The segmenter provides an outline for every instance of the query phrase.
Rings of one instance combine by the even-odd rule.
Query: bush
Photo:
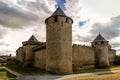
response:
[[[8,58],[7,60],[7,64],[18,64],[19,62],[19,61],[15,59],[17,58]]]
[[[116,56],[115,59],[115,64],[120,65],[120,56]]]
[[[5,63],[6,61],[6,59],[0,58],[0,63]]]

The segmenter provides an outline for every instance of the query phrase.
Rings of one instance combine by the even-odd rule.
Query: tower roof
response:
[[[66,16],[66,15],[63,10],[59,7],[58,7],[52,15],[45,20],[45,23],[47,23],[47,20],[52,17],[60,16],[67,17],[69,20],[70,18],[73,24],[73,21],[70,17]]]
[[[59,7],[58,7],[54,13],[53,12],[52,16],[66,16],[62,9]]]
[[[28,40],[29,41],[38,41],[33,34]]]
[[[95,39],[94,41],[106,41],[103,36],[99,33],[99,34]]]

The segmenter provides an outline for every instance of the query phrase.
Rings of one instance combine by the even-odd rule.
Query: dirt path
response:
[[[22,74],[16,72],[6,67],[4,67],[5,70],[16,76],[22,76]]]
[[[55,80],[62,77],[62,76],[57,75],[59,76],[53,75],[39,75],[37,76],[21,76],[17,77],[17,80]]]
[[[62,80],[68,78],[76,77],[85,76],[93,75],[102,74],[113,73],[120,72],[120,70],[115,70],[111,71],[106,71],[96,72],[88,73],[76,74],[67,75],[60,78],[54,80]]]

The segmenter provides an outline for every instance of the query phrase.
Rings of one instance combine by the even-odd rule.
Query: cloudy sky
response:
[[[48,17],[54,12],[58,5],[62,8],[65,13],[74,20],[73,29],[73,43],[80,44],[90,45],[90,41],[91,43],[99,33],[99,32],[103,35],[106,40],[111,41],[109,42],[112,47],[113,48],[117,50],[117,54],[119,54],[120,52],[120,7],[119,2],[120,4],[120,0],[0,0],[0,54],[11,54],[15,55],[15,53],[16,49],[20,46],[22,46],[22,41],[25,41],[29,39],[29,38],[32,34],[35,35],[38,40],[41,41],[45,42],[46,40],[46,33],[44,20]]]

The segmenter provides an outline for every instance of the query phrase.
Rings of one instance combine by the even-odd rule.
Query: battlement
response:
[[[77,47],[88,48],[93,48],[90,46],[77,44],[73,44],[72,48],[73,47]]]
[[[25,41],[21,43],[25,46],[28,45],[37,45],[41,44],[41,42],[29,41]]]
[[[71,18],[64,16],[56,16],[54,17],[50,17],[45,20],[45,23],[48,24],[52,24],[56,22],[69,23],[71,23],[72,25],[73,21]]]

